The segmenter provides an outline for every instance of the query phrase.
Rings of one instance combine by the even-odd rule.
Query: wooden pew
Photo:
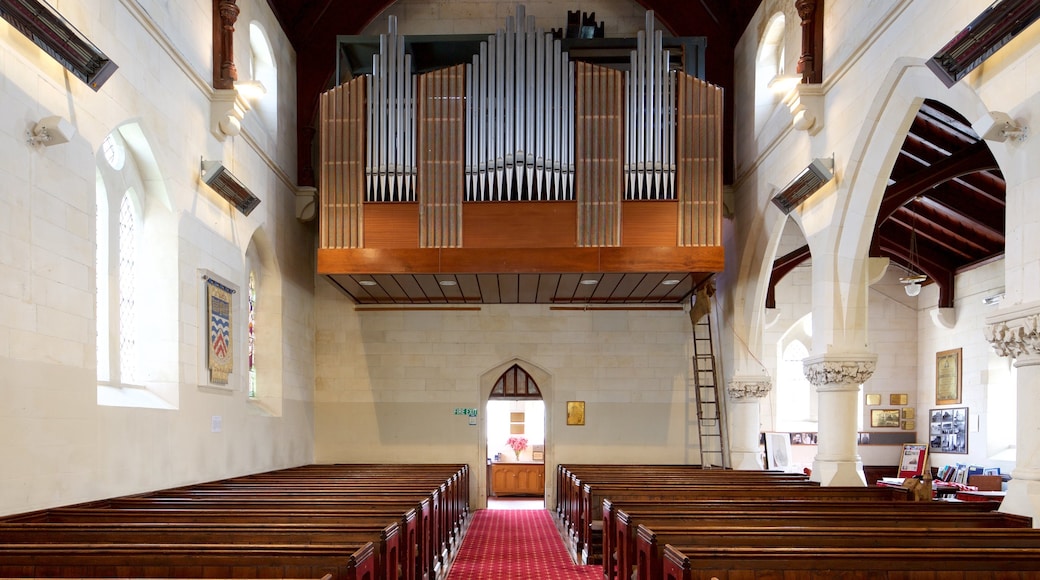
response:
[[[932,580],[949,578],[979,580],[1034,580],[1040,576],[1040,550],[1027,548],[973,547],[818,547],[710,547],[665,545],[662,577],[666,580],[744,580],[790,578],[841,578],[845,580]]]
[[[394,522],[386,526],[384,518],[376,518],[371,521],[354,520],[336,525],[288,524],[208,524],[204,523],[172,524],[167,523],[81,524],[48,523],[38,524],[0,523],[0,545],[49,544],[53,546],[66,545],[94,544],[99,546],[139,544],[143,547],[158,545],[231,545],[249,548],[299,546],[348,546],[336,557],[347,558],[363,545],[372,544],[374,548],[371,554],[375,574],[372,580],[398,580],[401,568],[399,526]]]
[[[374,547],[370,543],[359,546],[348,545],[254,547],[218,544],[204,545],[155,544],[146,546],[139,543],[100,545],[94,543],[76,544],[0,544],[0,577],[13,578],[77,577],[82,578],[325,578],[331,580],[375,580],[377,575],[372,554]]]
[[[848,513],[868,511],[873,518],[903,517],[936,513],[945,514],[994,512],[1000,505],[996,502],[980,505],[971,503],[935,502],[880,503],[815,501],[811,500],[749,501],[723,499],[706,501],[700,500],[631,503],[626,502],[619,505],[606,498],[603,503],[603,567],[604,577],[611,580],[618,577],[618,570],[631,570],[636,560],[636,530],[639,523],[653,528],[660,524],[688,523],[721,514],[751,513],[782,514],[789,512],[821,514]],[[999,521],[1010,521],[1011,527],[1028,527],[1028,518],[998,515],[995,519]],[[943,515],[947,520],[954,516]],[[993,516],[983,516],[993,520]]]
[[[584,486],[582,497],[582,510],[573,533],[576,557],[586,564],[600,563],[598,559],[602,554],[602,500],[608,498],[614,501],[633,500],[666,500],[702,499],[709,500],[723,498],[757,501],[769,501],[803,499],[870,502],[889,501],[910,502],[907,490],[900,488],[825,487],[803,485],[772,485],[764,484],[728,485],[701,485],[695,484],[663,486],[644,486],[636,488],[628,485],[601,484],[594,487],[590,483]],[[597,533],[593,534],[594,521]]]
[[[209,509],[105,509],[57,508],[6,520],[7,523],[59,523],[104,525],[117,524],[261,524],[277,526],[283,524],[307,525],[328,529],[338,529],[345,524],[355,525],[366,520],[375,523],[397,522],[399,528],[398,539],[399,563],[406,572],[405,580],[414,580],[422,576],[422,558],[429,553],[430,547],[422,544],[415,508],[403,506],[397,509],[379,505],[365,510],[343,511],[325,510],[321,511],[265,510],[237,510],[229,512]],[[5,522],[0,522],[0,530],[4,530]]]
[[[738,534],[729,539],[729,534],[737,530],[751,536],[754,528],[761,528],[764,532],[771,529],[774,533],[787,532],[792,538],[773,538],[778,542],[785,540],[796,546],[798,536],[815,532],[819,534],[861,532],[857,537],[883,536],[896,529],[913,530],[920,535],[942,532],[954,537],[982,537],[993,530],[1003,531],[998,537],[1004,538],[1018,534],[1025,545],[1040,548],[1040,534],[1031,528],[1031,518],[995,512],[901,512],[897,511],[877,512],[862,510],[849,512],[815,513],[809,511],[764,513],[758,512],[709,514],[699,517],[645,520],[639,523],[635,532],[635,561],[630,560],[630,555],[619,545],[618,577],[625,575],[634,567],[640,580],[661,579],[663,545],[668,544],[689,545],[694,535],[703,540],[714,534],[717,539],[716,545],[741,546]]]
[[[572,524],[579,516],[581,491],[584,483],[615,483],[624,479],[634,484],[663,482],[667,480],[682,482],[716,482],[721,483],[755,481],[788,482],[810,483],[804,474],[793,474],[771,471],[716,470],[706,470],[697,465],[605,465],[601,464],[581,465],[566,464],[558,466],[556,486],[557,492],[557,516],[566,523]]]
[[[294,543],[331,545],[354,540],[377,540],[356,547],[368,558],[359,569],[368,580],[432,578],[460,537],[468,510],[468,468],[464,465],[438,466],[347,466],[337,465],[289,469],[148,493],[0,518],[0,533],[14,545],[29,545],[35,538],[61,536],[71,550],[82,540],[103,538],[100,547],[124,545],[127,553],[134,542],[150,540],[172,546],[176,541],[207,547],[239,542],[251,544],[270,542],[269,547],[294,548]],[[391,542],[381,541],[382,526],[390,522],[395,533]],[[79,561],[86,567],[90,551],[79,551]],[[76,528],[75,522],[89,522],[90,532]],[[36,531],[27,522],[50,522]],[[366,527],[376,535],[363,536]],[[0,554],[0,566],[9,563]],[[359,558],[347,552],[354,562]]]

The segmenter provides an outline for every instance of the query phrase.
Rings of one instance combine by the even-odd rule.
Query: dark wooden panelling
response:
[[[477,277],[484,303],[500,303],[499,286],[498,276],[493,274],[478,274]]]
[[[561,277],[559,274],[542,274],[538,280],[538,289],[536,299],[536,303],[552,303],[557,294]]]
[[[417,203],[366,203],[364,207],[364,247],[369,248],[419,248],[419,207]]]
[[[676,246],[678,238],[678,202],[669,200],[667,201],[627,201],[622,204],[622,233],[621,244],[628,247],[637,246],[643,247],[650,246]]]
[[[576,205],[572,202],[470,202],[463,204],[463,246],[467,248],[523,248],[576,247]]]

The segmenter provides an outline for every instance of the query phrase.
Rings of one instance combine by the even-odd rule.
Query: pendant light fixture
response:
[[[904,289],[907,295],[911,297],[915,297],[919,295],[921,290],[921,283],[927,279],[926,275],[914,273],[919,267],[919,260],[917,248],[916,221],[916,213],[914,213],[911,230],[909,248],[909,261],[908,276],[900,278],[900,282],[904,284]]]

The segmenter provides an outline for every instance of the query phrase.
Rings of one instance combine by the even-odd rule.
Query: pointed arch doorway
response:
[[[544,501],[551,492],[546,485],[550,432],[549,410],[551,406],[545,389],[551,381],[547,372],[525,361],[514,360],[502,364],[482,375],[481,380],[484,411],[480,445],[481,453],[487,463],[483,488],[485,498],[498,500],[519,499]],[[526,440],[518,454],[510,444],[510,440]]]

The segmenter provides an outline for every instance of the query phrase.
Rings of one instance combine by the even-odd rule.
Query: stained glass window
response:
[[[256,294],[256,281],[255,272],[250,271],[248,285],[248,357],[249,379],[249,397],[256,397],[256,377],[255,354],[255,316]]]

